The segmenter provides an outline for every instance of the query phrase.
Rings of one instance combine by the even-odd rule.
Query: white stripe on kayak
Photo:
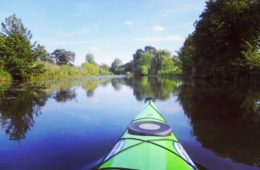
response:
[[[172,142],[174,143],[174,147],[180,156],[185,160],[195,167],[196,167],[194,163],[193,162],[184,149],[181,144],[177,142]]]
[[[121,140],[117,142],[117,143],[110,152],[107,156],[104,161],[108,160],[108,159],[116,154],[123,149],[125,141],[126,140]]]

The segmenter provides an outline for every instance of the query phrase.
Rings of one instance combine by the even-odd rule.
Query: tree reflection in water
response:
[[[214,85],[200,82],[185,83],[181,86],[179,94],[179,100],[187,116],[190,118],[193,129],[193,133],[201,143],[205,147],[213,151],[217,154],[223,157],[228,157],[238,162],[246,163],[246,164],[260,167],[260,104],[259,106],[260,98],[260,89],[256,87],[244,86],[223,85],[223,84]]]
[[[70,89],[72,84],[63,83],[60,84],[56,83],[55,86],[47,88],[44,86],[28,86],[22,85],[18,87],[11,87],[7,90],[1,91],[0,96],[0,122],[5,132],[10,138],[10,140],[20,140],[25,138],[27,133],[34,124],[34,117],[41,115],[41,109],[45,104],[49,97],[53,98],[58,102],[65,102],[73,99],[76,97],[76,93],[74,89]]]
[[[133,93],[137,100],[140,101],[144,100],[147,96],[152,96],[156,99],[160,100],[164,100],[168,99],[174,94],[178,91],[178,85],[179,85],[181,81],[177,79],[170,79],[154,77],[137,77],[133,78],[126,78],[125,81],[126,85],[127,85],[133,88]]]
[[[41,107],[44,106],[48,98],[48,94],[42,89],[38,87],[34,88],[30,87],[18,90],[14,88],[1,92],[0,99],[0,121],[3,129],[5,129],[6,134],[10,135],[10,140],[19,140],[24,138],[27,132],[34,124],[34,116],[37,116],[41,114]]]
[[[75,89],[67,89],[65,90],[60,90],[55,93],[53,98],[58,102],[62,102],[60,103],[64,102],[69,101],[75,98],[76,98],[76,94]]]
[[[97,79],[84,81],[81,86],[85,91],[86,89],[86,93],[87,97],[92,97],[94,96],[94,92],[97,87],[100,86],[105,87],[112,81],[114,80],[112,79],[113,80],[104,78],[102,79],[103,78],[99,78]]]

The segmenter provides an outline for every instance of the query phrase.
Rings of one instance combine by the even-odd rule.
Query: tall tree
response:
[[[175,56],[175,58],[173,58],[170,52],[166,50],[158,50],[155,48],[151,46],[147,46],[143,49],[145,50],[139,49],[137,50],[133,56],[133,59],[131,71],[136,75],[139,76],[147,75],[172,74],[180,73],[180,69],[178,64],[177,63],[178,61]]]
[[[155,48],[151,46],[147,46],[143,49],[145,50],[140,49],[139,48],[133,56],[133,71],[135,75],[148,75],[150,71],[151,63],[152,65],[152,60],[154,57],[156,53],[156,48]]]
[[[135,61],[139,59],[144,52],[142,49],[138,49],[135,53],[134,55],[133,53],[133,60]]]
[[[145,49],[145,52],[150,53],[154,55],[155,55],[157,50],[156,49],[156,48],[151,46],[147,46],[143,49]]]
[[[147,75],[149,74],[152,63],[153,57],[154,59],[154,54],[153,54],[149,52],[145,52],[143,53],[142,53],[140,58],[134,62],[134,68],[135,74],[140,75]]]
[[[38,52],[39,53],[38,60],[41,61],[45,61],[52,62],[50,56],[50,55],[45,48],[45,47],[39,44],[38,44],[36,48],[35,47],[35,52]]]
[[[57,49],[51,54],[52,56],[52,58],[54,58],[56,62],[56,64],[60,65],[64,65],[74,62],[75,58],[75,53],[71,51],[67,51],[64,49]]]
[[[3,63],[4,68],[9,72],[10,72],[13,78],[21,80],[28,79],[32,75],[40,73],[44,71],[44,66],[36,63],[39,56],[39,53],[35,50],[36,46],[36,43],[31,43],[32,34],[23,24],[21,20],[17,18],[15,14],[5,19],[5,22],[2,23],[2,28],[1,35],[3,40],[1,40],[0,53],[0,59]]]
[[[178,66],[174,61],[170,52],[166,50],[158,50],[154,58],[153,59],[150,74],[155,75],[163,75],[179,73],[180,71],[179,67]]]
[[[191,33],[186,39],[183,45],[177,53],[178,53],[179,60],[180,62],[180,66],[184,74],[188,76],[192,76],[192,70],[194,66],[193,63],[193,59],[195,51],[195,49],[193,40],[193,36]]]
[[[91,53],[87,53],[85,59],[86,57],[86,62],[93,63],[91,64],[96,64],[96,62],[94,60],[94,55]]]
[[[260,62],[254,62],[259,60],[259,48],[260,26],[260,1],[248,0],[208,0],[206,3],[206,10],[200,15],[200,20],[196,22],[196,26],[194,34],[194,41],[195,53],[193,59],[195,76],[210,77],[231,77],[237,74],[248,74],[255,70],[260,70]]]
[[[4,55],[5,55],[3,47],[6,45],[4,44],[5,42],[4,43],[5,40],[3,36],[2,35],[1,33],[0,35],[0,68],[3,67],[4,63]]]
[[[111,65],[110,70],[112,72],[116,74],[120,74],[120,70],[121,72],[120,67],[123,65],[122,62],[119,58],[117,58],[115,59],[114,60]]]

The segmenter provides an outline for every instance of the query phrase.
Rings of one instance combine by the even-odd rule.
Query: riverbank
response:
[[[58,65],[47,62],[39,62],[39,64],[43,64],[45,69],[44,73],[39,74],[31,76],[26,82],[31,83],[48,81],[52,81],[65,79],[74,78],[82,78],[91,76],[110,75],[112,74],[107,70],[98,66],[98,65],[90,63],[86,63],[80,67],[69,65]],[[6,85],[11,84],[13,80],[10,74],[6,71],[0,68],[0,85]]]
[[[89,63],[86,64],[81,67],[74,66],[68,65],[58,65],[47,62],[41,62],[41,64],[43,64],[46,70],[44,73],[34,76],[32,76],[29,80],[29,82],[41,81],[54,80],[59,80],[69,78],[81,78],[89,76],[107,75],[111,75],[111,73],[109,71],[99,67],[97,65]]]

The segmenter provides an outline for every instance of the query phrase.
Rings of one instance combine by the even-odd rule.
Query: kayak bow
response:
[[[172,132],[171,128],[163,117],[157,109],[151,99],[149,98],[144,109],[130,124],[127,129],[110,152],[103,160],[100,165],[98,169],[125,169],[164,170],[175,170],[197,169],[195,165],[187,154],[178,140]]]

